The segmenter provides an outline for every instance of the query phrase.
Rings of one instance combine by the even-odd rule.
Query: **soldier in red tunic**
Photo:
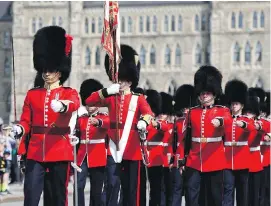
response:
[[[69,76],[71,69],[71,43],[72,39],[63,28],[55,26],[49,27],[45,27],[39,30],[34,37],[33,50],[34,57],[33,58],[35,69],[42,74],[45,83],[44,87],[35,88],[28,91],[24,103],[23,110],[19,124],[14,126],[13,130],[22,138],[18,152],[21,156],[26,153],[24,139],[29,133],[31,137],[28,146],[24,188],[24,193],[25,197],[24,202],[24,206],[38,206],[44,185],[44,174],[49,167],[50,180],[53,182],[52,186],[54,206],[63,206],[67,204],[67,192],[69,168],[70,163],[74,158],[73,152],[69,137],[70,132],[69,123],[72,113],[77,110],[80,104],[78,93],[72,88],[62,86]]]
[[[223,106],[214,104],[216,99],[221,95],[222,91],[221,85],[222,77],[221,73],[214,67],[210,66],[202,66],[195,74],[194,79],[195,93],[201,105],[193,108],[192,108],[187,119],[191,124],[191,148],[186,163],[186,202],[188,206],[197,205],[199,204],[199,198],[201,185],[204,189],[205,195],[201,196],[206,198],[207,205],[220,206],[222,205],[223,191],[223,171],[226,166],[226,160],[224,151],[223,138],[225,131],[224,125],[228,124],[231,117],[229,109]],[[204,206],[205,200],[200,200],[200,204]]]
[[[152,112],[144,96],[136,93],[132,93],[130,90],[136,88],[139,80],[140,63],[138,60],[138,55],[134,49],[126,45],[121,45],[121,53],[122,59],[119,65],[118,78],[120,83],[116,84],[113,84],[109,87],[92,93],[85,101],[86,105],[101,107],[105,106],[109,108],[110,128],[108,131],[109,141],[109,145],[107,163],[107,197],[107,205],[111,205],[115,206],[119,204],[120,178],[121,176],[121,188],[123,192],[123,205],[132,206],[139,205],[139,187],[140,173],[139,168],[142,157],[140,146],[140,139],[138,129],[146,131],[146,129],[152,118]],[[105,61],[105,68],[110,80],[112,80],[112,75],[110,70],[109,72],[109,58],[107,54]],[[117,108],[118,114],[115,112]]]
[[[243,82],[239,80],[232,80],[227,83],[225,89],[225,95],[228,102],[227,102],[230,106],[233,119],[232,119],[231,124],[226,129],[224,140],[225,151],[227,163],[226,168],[224,172],[224,193],[223,206],[230,206],[234,205],[234,201],[235,187],[236,189],[236,201],[238,206],[244,206],[248,205],[248,183],[250,160],[250,153],[248,143],[250,134],[255,128],[254,124],[254,120],[246,116],[242,115],[242,110],[246,102],[248,91],[247,85]]]
[[[103,204],[102,194],[104,189],[105,176],[106,156],[105,138],[107,134],[107,129],[109,126],[109,118],[107,114],[100,112],[98,107],[89,107],[85,105],[85,101],[92,93],[97,91],[103,88],[101,83],[93,79],[89,79],[84,81],[81,85],[80,90],[81,101],[83,106],[80,107],[77,112],[77,119],[75,129],[80,139],[80,145],[77,154],[77,164],[82,170],[78,175],[78,206],[85,206],[84,189],[86,184],[86,180],[89,175],[90,179],[91,187],[90,200],[90,205],[95,206],[99,206]]]

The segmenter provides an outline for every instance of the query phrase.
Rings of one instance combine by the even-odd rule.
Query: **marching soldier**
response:
[[[109,119],[107,114],[102,112],[98,111],[99,107],[89,107],[85,105],[85,101],[92,93],[97,91],[103,88],[101,83],[93,79],[89,79],[84,81],[81,85],[80,89],[80,93],[82,104],[78,111],[77,116],[76,126],[75,128],[80,136],[80,145],[77,154],[77,164],[81,167],[82,171],[78,175],[78,206],[85,206],[84,189],[86,184],[86,180],[89,174],[91,186],[90,201],[90,205],[95,206],[99,206],[105,204],[104,200],[102,199],[102,195],[104,188],[105,177],[106,155],[105,138],[107,134],[107,127],[109,127]]]
[[[136,88],[139,80],[140,67],[140,63],[138,60],[138,55],[134,49],[126,45],[121,45],[121,53],[122,59],[119,65],[118,77],[119,83],[112,84],[110,87],[92,93],[85,101],[86,105],[91,106],[105,106],[109,108],[110,128],[108,131],[109,141],[109,145],[107,163],[108,177],[107,186],[107,205],[113,205],[115,206],[119,204],[119,199],[120,187],[123,192],[123,206],[134,206],[139,204],[139,178],[140,172],[139,168],[142,157],[140,145],[140,138],[137,130],[141,130],[145,131],[152,118],[152,112],[144,96],[136,93],[132,93],[130,90]],[[109,65],[109,58],[106,54],[105,63],[105,68],[110,80],[113,80]],[[121,175],[121,188],[119,182]],[[119,111],[116,115],[116,110]]]
[[[23,137],[20,144],[22,144],[18,153],[21,155],[26,154],[24,137],[28,134],[31,136],[28,147],[24,187],[24,193],[25,197],[24,202],[24,206],[38,206],[44,185],[44,174],[49,167],[50,180],[53,182],[52,186],[54,206],[64,206],[67,202],[67,192],[69,168],[70,163],[74,158],[71,144],[69,138],[70,129],[68,126],[72,112],[76,111],[80,105],[78,94],[74,89],[62,86],[64,82],[68,79],[71,69],[71,47],[72,37],[66,34],[66,32],[63,28],[54,26],[46,27],[39,30],[34,37],[33,50],[34,55],[33,59],[35,69],[42,74],[45,84],[43,88],[35,88],[28,91],[24,103],[23,110],[19,124],[15,125],[13,129],[19,137]]]
[[[227,83],[225,89],[225,95],[229,105],[230,105],[232,116],[231,126],[230,124],[226,129],[224,140],[225,151],[227,163],[226,168],[224,172],[224,193],[223,206],[230,206],[234,205],[234,193],[236,187],[236,196],[237,206],[244,206],[248,205],[248,183],[250,160],[250,153],[248,143],[250,134],[255,128],[254,124],[254,120],[246,116],[242,115],[242,111],[247,99],[248,91],[247,85],[243,82],[239,80],[232,80]]]
[[[199,204],[200,187],[204,188],[205,196],[208,205],[221,206],[222,204],[223,190],[223,171],[226,166],[226,160],[224,150],[223,140],[222,138],[225,132],[224,125],[228,124],[231,117],[229,109],[223,106],[214,104],[216,98],[218,98],[222,93],[221,83],[222,79],[222,75],[215,67],[209,66],[202,66],[195,74],[194,79],[195,93],[201,105],[191,109],[189,116],[187,114],[187,124],[191,124],[191,140],[187,139],[184,141],[191,141],[191,147],[186,164],[186,204],[190,206]],[[200,200],[201,205],[204,205],[205,200]]]

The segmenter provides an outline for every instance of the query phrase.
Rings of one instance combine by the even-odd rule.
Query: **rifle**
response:
[[[174,117],[174,121],[173,132],[173,145],[172,143],[173,156],[170,158],[169,165],[174,164],[175,160],[176,153],[178,145],[178,137],[177,128],[176,119],[178,118]],[[177,160],[178,162],[178,159]]]

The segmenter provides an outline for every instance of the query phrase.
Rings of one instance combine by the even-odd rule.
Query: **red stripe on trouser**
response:
[[[65,206],[68,206],[68,187],[70,176],[70,164],[68,163],[67,171],[66,178],[66,186],[65,184],[66,188],[66,197]]]
[[[136,205],[139,206],[140,206],[140,168],[141,164],[140,166],[140,161],[138,161],[138,173],[137,188],[137,200]]]

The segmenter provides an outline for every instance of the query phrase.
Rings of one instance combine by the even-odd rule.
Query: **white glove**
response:
[[[54,99],[54,100],[51,101],[51,107],[53,111],[57,113],[58,112],[60,112],[63,108],[63,104],[59,101]]]
[[[113,95],[119,93],[120,88],[120,84],[112,84],[111,86],[107,88],[107,91],[108,95]]]
[[[22,135],[23,131],[21,127],[17,125],[13,125],[12,132],[16,135],[14,136],[18,136]]]
[[[139,120],[137,126],[138,130],[145,131],[146,131],[147,123],[143,120]]]

